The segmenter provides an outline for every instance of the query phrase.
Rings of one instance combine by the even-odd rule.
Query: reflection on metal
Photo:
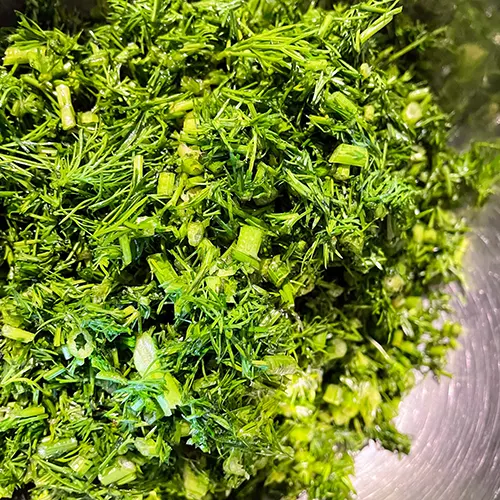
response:
[[[500,197],[496,197],[476,219],[470,238],[471,243],[466,262],[467,289],[464,304],[459,300],[459,288],[452,289],[456,292],[455,304],[457,317],[464,326],[465,333],[461,340],[462,348],[450,356],[449,369],[453,375],[453,379],[442,379],[438,382],[430,378],[425,379],[402,403],[398,428],[413,437],[413,446],[410,455],[400,459],[391,453],[379,450],[373,444],[363,450],[357,458],[357,473],[355,481],[359,500],[492,500],[500,498]]]

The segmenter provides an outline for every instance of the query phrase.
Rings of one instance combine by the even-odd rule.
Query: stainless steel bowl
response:
[[[464,300],[459,299],[463,292],[458,286],[452,287],[457,318],[465,326],[461,349],[450,356],[449,370],[454,377],[437,381],[429,377],[421,382],[403,402],[397,427],[414,438],[410,455],[400,459],[391,453],[380,450],[373,444],[364,449],[357,458],[356,484],[360,500],[491,500],[500,498],[500,236],[500,196],[496,196],[475,220],[470,237],[471,245],[465,261],[467,284]]]

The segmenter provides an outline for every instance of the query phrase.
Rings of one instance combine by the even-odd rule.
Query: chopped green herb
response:
[[[414,386],[414,370],[444,373],[446,351],[457,344],[460,326],[436,321],[449,304],[442,285],[460,279],[467,224],[456,215],[466,199],[483,203],[500,177],[500,145],[480,142],[461,154],[449,147],[449,118],[440,108],[419,64],[444,33],[407,20],[398,3],[382,0],[322,8],[296,0],[266,1],[109,0],[105,17],[74,30],[44,29],[23,16],[7,40],[0,75],[0,497],[11,497],[17,488],[29,488],[32,500],[154,500],[247,498],[254,494],[292,500],[305,490],[311,499],[344,499],[352,496],[353,455],[373,439],[388,450],[407,452],[411,443],[393,424],[401,398]]]
[[[330,163],[348,165],[352,166],[365,167],[368,162],[368,153],[367,149],[363,147],[345,144],[340,144],[335,150],[331,156],[329,160]]]

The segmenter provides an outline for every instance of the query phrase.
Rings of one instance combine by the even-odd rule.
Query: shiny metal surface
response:
[[[456,316],[464,326],[461,349],[451,354],[449,368],[454,378],[439,381],[429,378],[422,381],[402,403],[398,428],[413,437],[413,446],[410,455],[400,459],[389,452],[380,450],[373,444],[364,449],[356,459],[357,473],[355,482],[359,500],[490,500],[500,498],[500,196],[496,196],[476,218],[470,236],[470,248],[465,261],[467,281],[464,302],[458,298],[461,293],[458,286],[453,288]]]

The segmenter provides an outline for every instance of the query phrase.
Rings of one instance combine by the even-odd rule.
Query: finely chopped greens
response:
[[[409,440],[392,425],[401,397],[413,386],[414,370],[443,373],[445,352],[456,344],[459,325],[437,321],[449,302],[442,285],[460,277],[466,225],[455,210],[467,201],[483,202],[499,174],[498,146],[481,143],[460,155],[448,147],[448,117],[441,111],[418,69],[418,61],[441,35],[407,19],[398,3],[381,0],[352,5],[335,3],[325,10],[296,1],[220,0],[185,1],[110,0],[105,20],[74,34],[44,29],[24,17],[8,40],[0,75],[0,309],[1,313],[0,404],[0,496],[10,497],[18,487],[28,487],[32,500],[97,499],[145,500],[264,497],[291,498],[306,490],[310,498],[347,499],[352,492],[353,454],[372,438],[391,451],[408,452]]]

